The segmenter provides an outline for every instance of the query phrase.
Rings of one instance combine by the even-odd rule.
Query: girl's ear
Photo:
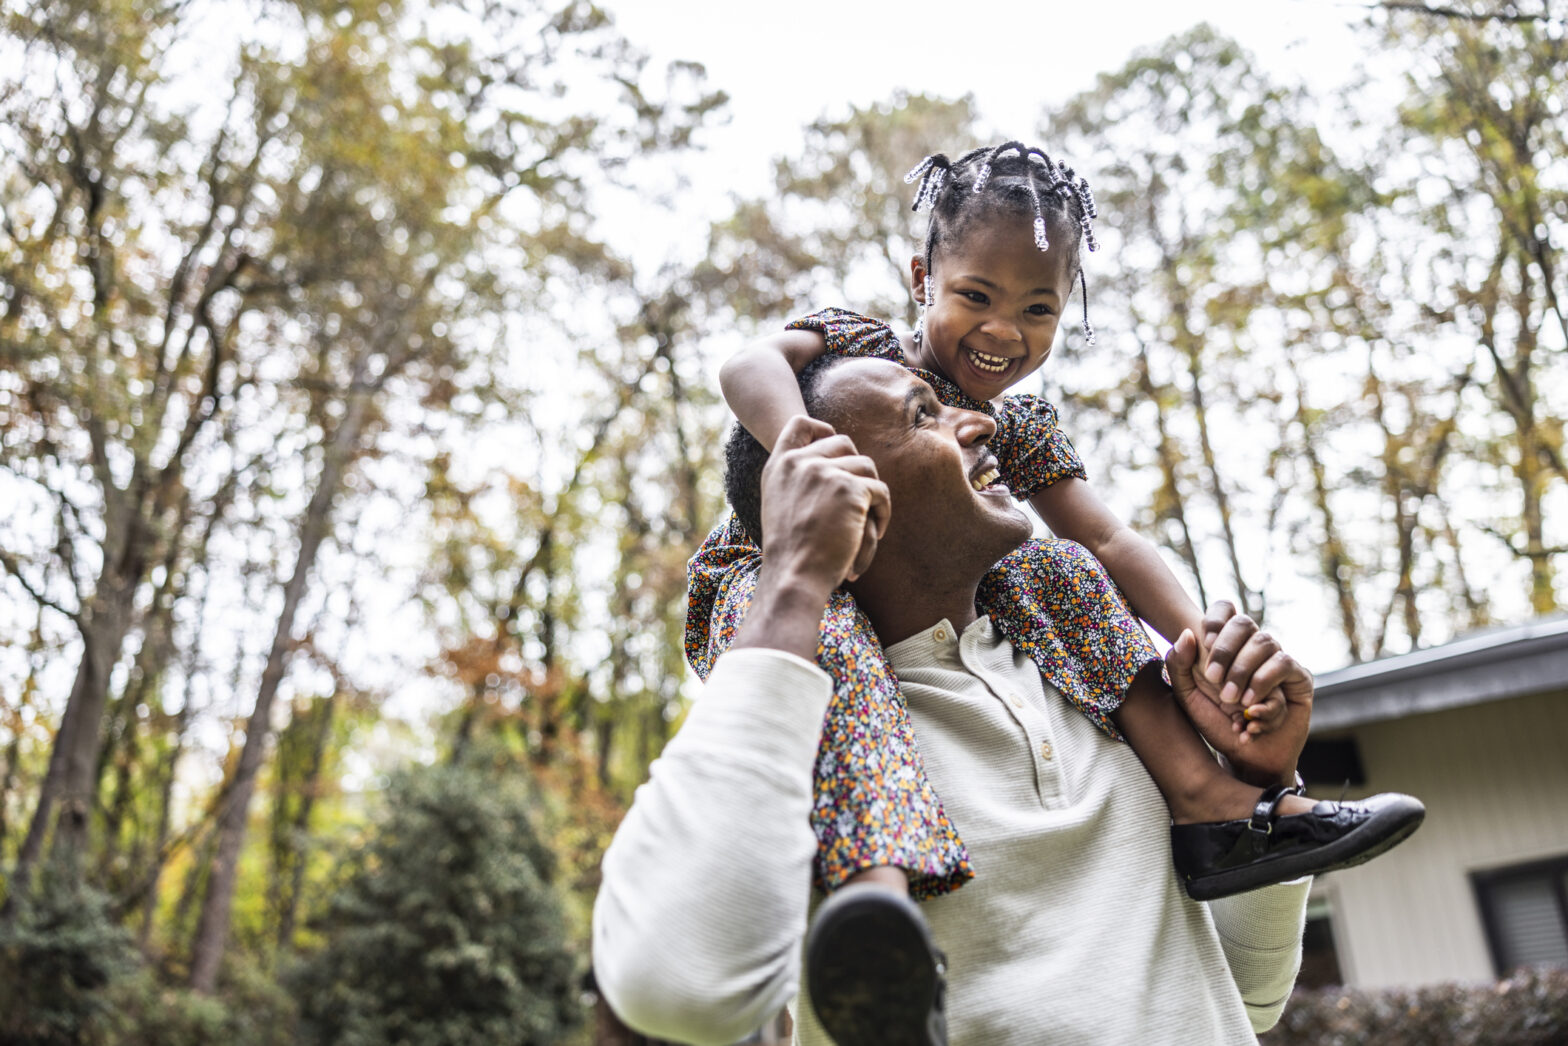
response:
[[[924,286],[925,280],[928,275],[923,257],[917,254],[911,257],[910,266],[910,290],[917,304],[926,304]]]

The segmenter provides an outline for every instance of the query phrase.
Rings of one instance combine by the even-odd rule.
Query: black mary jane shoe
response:
[[[873,884],[854,884],[835,891],[818,909],[806,940],[806,984],[814,1014],[837,1046],[946,1046],[945,997],[945,958],[934,944],[925,920],[913,900]]]
[[[1264,886],[1359,865],[1391,849],[1414,832],[1425,817],[1425,807],[1417,798],[1398,793],[1383,793],[1358,801],[1319,801],[1309,813],[1281,816],[1277,808],[1286,794],[1302,795],[1302,788],[1277,785],[1264,790],[1250,819],[1171,826],[1172,859],[1189,895],[1196,900],[1212,900]]]

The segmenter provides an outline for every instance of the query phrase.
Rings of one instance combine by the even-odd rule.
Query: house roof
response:
[[[1557,617],[1465,636],[1443,645],[1347,667],[1318,675],[1311,730],[1315,734],[1412,715],[1558,690],[1568,690],[1568,617]]]

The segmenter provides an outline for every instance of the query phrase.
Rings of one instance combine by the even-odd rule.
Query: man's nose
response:
[[[984,444],[995,434],[997,427],[995,420],[990,416],[979,411],[957,410],[959,416],[955,424],[955,432],[960,443],[965,446]]]

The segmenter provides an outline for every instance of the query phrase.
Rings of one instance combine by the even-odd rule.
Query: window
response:
[[[1317,898],[1310,901],[1307,908],[1301,965],[1297,980],[1297,987],[1309,989],[1337,986],[1343,983],[1334,939],[1328,899]]]
[[[1554,859],[1490,872],[1474,874],[1473,878],[1496,972],[1500,977],[1521,966],[1568,966],[1568,855]]]

